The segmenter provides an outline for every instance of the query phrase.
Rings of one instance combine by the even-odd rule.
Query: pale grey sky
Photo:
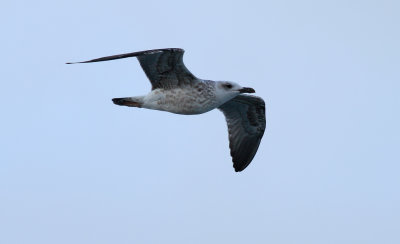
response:
[[[279,244],[364,243],[400,243],[400,185],[399,174],[400,122],[399,107],[400,5],[398,1],[148,1],[44,1],[6,1],[0,4],[0,19],[2,23],[1,54],[2,79],[0,93],[2,115],[0,134],[0,243],[54,244],[107,243],[269,243]],[[183,116],[155,111],[115,106],[110,98],[146,94],[151,86],[135,58],[93,64],[65,65],[67,61],[79,61],[120,53],[166,47],[180,47],[185,49],[184,63],[196,76],[206,79],[234,81],[253,88],[266,101],[267,129],[257,155],[250,166],[241,173],[234,173],[229,153],[227,130],[223,115],[218,110],[196,116]]]

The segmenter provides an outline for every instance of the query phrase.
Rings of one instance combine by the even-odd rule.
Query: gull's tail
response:
[[[141,108],[143,104],[143,96],[136,96],[138,97],[133,97],[117,98],[113,98],[112,100],[114,104],[122,106],[137,107]]]

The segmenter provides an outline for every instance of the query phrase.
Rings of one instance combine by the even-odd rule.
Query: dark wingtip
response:
[[[65,64],[75,64],[84,63],[88,63],[92,61],[83,61],[81,62],[68,62]]]
[[[234,167],[235,172],[239,172],[243,171],[246,167],[242,168],[244,167],[240,167],[237,165],[232,166]]]

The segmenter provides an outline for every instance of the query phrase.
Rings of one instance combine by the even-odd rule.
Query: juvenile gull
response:
[[[246,95],[242,93],[255,93],[254,88],[243,87],[238,84],[233,82],[204,80],[196,77],[186,68],[183,62],[184,49],[170,48],[167,49],[156,49],[110,56],[76,63],[87,63],[104,61],[132,57],[137,57],[142,68],[153,86],[151,92],[144,96],[138,96],[119,98],[112,98],[114,104],[125,106],[152,109],[187,115],[197,114],[201,114],[217,108],[222,111],[225,116],[227,122],[229,135],[229,144],[234,168],[237,173],[243,170],[250,164],[257,151],[266,126],[265,117],[265,104],[262,98],[256,96]]]

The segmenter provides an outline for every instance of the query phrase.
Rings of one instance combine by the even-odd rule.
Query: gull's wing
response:
[[[224,114],[227,122],[229,135],[230,149],[233,162],[233,166],[236,172],[244,170],[250,163],[254,157],[257,151],[266,126],[265,113],[265,102],[259,97],[247,95],[238,95],[238,96],[219,107],[219,108]]]
[[[165,49],[157,49],[109,56],[76,63],[86,63],[106,61],[131,57],[137,57],[144,71],[152,85],[152,90],[159,88],[168,89],[180,86],[192,85],[194,83],[198,82],[198,80],[186,67],[183,62],[183,58],[184,50],[177,48],[169,48]]]

